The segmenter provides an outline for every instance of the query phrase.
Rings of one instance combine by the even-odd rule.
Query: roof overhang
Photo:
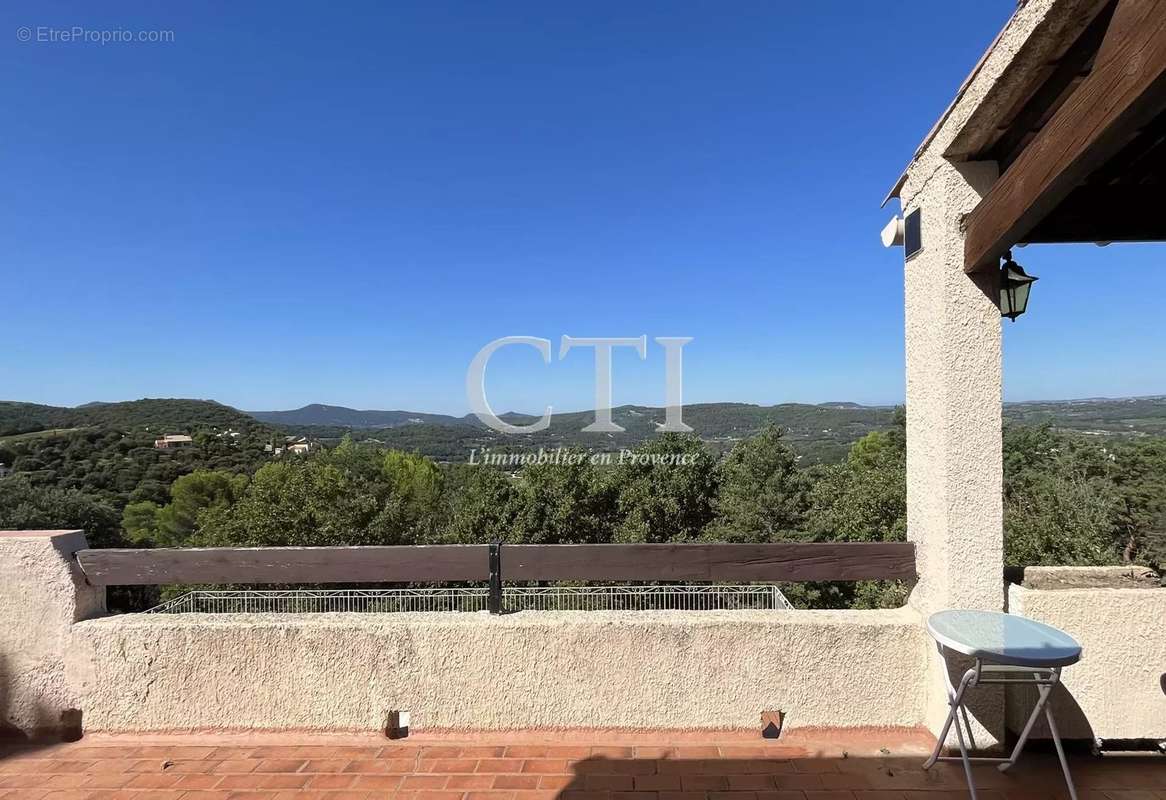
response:
[[[922,159],[996,163],[1000,177],[965,221],[965,270],[974,271],[994,265],[1003,252],[1018,242],[1166,240],[1166,217],[1151,210],[1162,208],[1166,183],[1166,0],[1035,0],[1015,13],[963,85],[958,95],[918,148],[911,163],[883,202],[899,195]]]

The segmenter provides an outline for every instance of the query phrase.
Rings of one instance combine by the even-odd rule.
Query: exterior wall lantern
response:
[[[1015,322],[1016,318],[1026,312],[1032,283],[1039,279],[1035,276],[1028,276],[1021,266],[1012,259],[1011,250],[1005,254],[1005,263],[1001,266],[1000,287],[1000,308],[1002,317],[1006,317]]]

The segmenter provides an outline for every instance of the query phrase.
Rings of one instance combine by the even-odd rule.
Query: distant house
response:
[[[186,435],[165,435],[160,438],[155,440],[154,445],[155,449],[172,449],[193,446],[193,437]]]
[[[287,452],[299,455],[307,455],[310,451],[310,445],[306,443],[297,443],[287,446]]]

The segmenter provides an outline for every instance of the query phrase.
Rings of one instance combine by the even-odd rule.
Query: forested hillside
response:
[[[557,447],[606,448],[633,447],[656,435],[657,426],[666,420],[663,408],[625,405],[612,409],[612,420],[626,430],[622,433],[608,434],[581,433],[595,419],[592,411],[554,414],[547,430],[518,437],[493,431],[472,415],[459,418],[400,411],[358,411],[330,406],[310,406],[291,412],[254,412],[254,416],[300,434],[335,443],[348,434],[354,439],[417,452],[442,461],[465,461],[471,449],[516,447],[553,449]],[[685,405],[683,422],[718,453],[771,423],[784,428],[788,440],[810,462],[832,462],[844,458],[850,445],[869,432],[892,425],[893,407],[869,407],[847,403],[825,404],[787,404],[764,406],[740,403],[718,403]],[[508,413],[500,417],[512,425],[529,426],[538,420],[528,415]]]
[[[692,435],[652,435],[633,447],[632,453],[674,456],[670,464],[628,459],[606,444],[574,452],[615,457],[505,467],[437,462],[421,454],[351,439],[298,456],[285,451],[286,436],[251,419],[244,431],[221,428],[244,424],[230,408],[196,401],[145,401],[77,409],[78,418],[57,417],[34,406],[35,418],[46,425],[87,424],[76,429],[52,429],[0,437],[0,460],[14,471],[0,480],[0,528],[81,527],[96,546],[405,544],[504,541],[514,542],[827,541],[888,541],[906,537],[904,412],[887,412],[887,426],[859,437],[835,463],[812,463],[798,454],[797,441],[776,423],[746,433],[747,421],[722,417],[723,431],[739,426],[742,434],[712,444]],[[1140,563],[1159,565],[1166,560],[1166,437],[1102,436],[1057,429],[1047,425],[1008,425],[1004,440],[1004,495],[1006,559],[1009,565]],[[902,601],[905,586],[862,583],[790,586],[794,602],[813,606],[884,606]],[[176,430],[190,431],[194,442],[180,449],[154,449],[156,435]],[[836,409],[848,419],[863,420],[863,410]],[[181,425],[175,415],[191,414]]]
[[[111,403],[92,403],[74,408],[59,407],[0,400],[0,437],[43,430],[77,428],[93,426],[122,430],[141,428],[171,433],[189,433],[204,429],[232,429],[241,431],[265,427],[250,415],[214,401],[178,399],[143,399],[134,401]]]
[[[613,409],[612,420],[626,429],[626,433],[597,435],[580,432],[593,418],[592,411],[555,414],[547,431],[515,437],[490,430],[474,417],[437,419],[413,412],[373,412],[312,405],[295,412],[269,412],[258,415],[291,431],[334,444],[347,435],[357,440],[421,453],[440,461],[466,461],[470,450],[488,448],[633,447],[656,435],[656,424],[664,422],[664,409],[644,406],[623,406]],[[716,403],[684,406],[684,421],[718,455],[770,424],[780,426],[804,465],[837,462],[845,458],[851,445],[866,434],[890,427],[895,410],[891,407],[863,406],[854,403],[756,405],[740,403]],[[1030,425],[1049,424],[1055,428],[1106,438],[1166,435],[1166,397],[1005,404],[1004,417],[1007,422]],[[505,413],[502,418],[513,425],[528,425],[536,421],[532,416]],[[394,415],[392,424],[384,428],[376,424],[382,414]],[[324,419],[345,420],[344,424],[322,424]]]

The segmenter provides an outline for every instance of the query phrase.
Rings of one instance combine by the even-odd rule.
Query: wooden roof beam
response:
[[[972,272],[995,266],[1000,256],[1032,230],[1093,171],[1121,149],[1145,125],[1166,108],[1166,0],[1119,0],[1092,72],[1009,167],[966,220],[965,271]]]

